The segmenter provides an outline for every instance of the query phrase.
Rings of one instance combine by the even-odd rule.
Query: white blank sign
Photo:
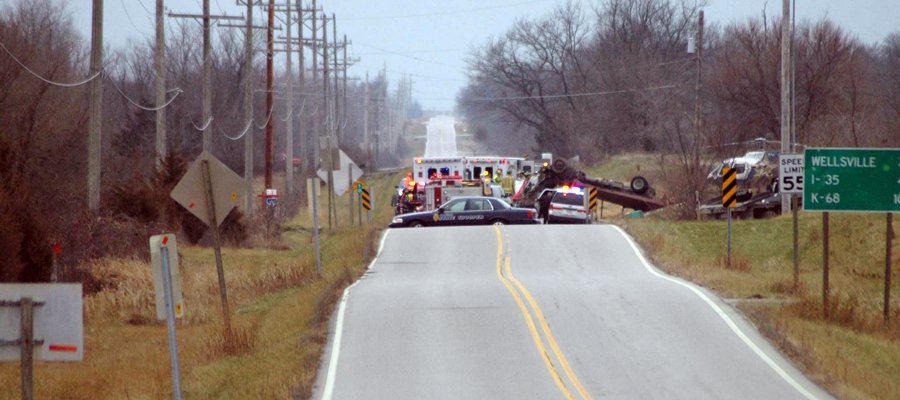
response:
[[[33,335],[35,340],[42,339],[44,344],[34,346],[34,359],[41,361],[81,361],[84,354],[83,329],[82,285],[78,283],[63,283],[61,284],[0,284],[0,300],[17,301],[24,297],[30,297],[34,301],[43,301],[44,305],[35,305],[33,309]],[[21,308],[17,306],[2,306],[0,310],[0,340],[17,340],[21,338]],[[21,354],[20,346],[0,346],[0,362],[18,361]]]

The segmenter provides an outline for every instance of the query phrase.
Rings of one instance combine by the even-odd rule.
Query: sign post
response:
[[[804,155],[800,154],[783,154],[779,156],[779,182],[778,187],[780,192],[791,194],[792,217],[793,239],[793,265],[794,269],[793,284],[795,289],[799,287],[799,222],[798,224],[799,213],[796,195],[802,196],[803,190]]]
[[[900,212],[900,149],[817,148],[807,148],[804,153],[804,177],[803,206],[806,211],[823,211],[823,312],[828,317],[829,276],[828,243],[828,230],[829,212],[888,212],[886,242],[887,250],[885,282],[885,320],[889,319],[890,267],[890,255],[892,219],[889,213]]]
[[[366,209],[367,219],[367,223],[371,225],[371,197],[369,192],[367,188],[363,186],[361,194],[362,207]]]
[[[361,226],[363,224],[362,215],[362,196],[363,190],[367,187],[367,183],[359,179],[355,180],[355,190],[357,194],[358,201],[357,208],[357,218]]]
[[[218,227],[231,211],[239,203],[239,194],[244,184],[243,179],[208,152],[204,151],[190,166],[181,180],[173,189],[170,196],[211,228],[214,245],[214,249],[224,324],[224,336],[227,343],[231,343],[231,323],[221,251],[221,241]]]
[[[183,316],[183,308],[181,301],[180,279],[178,278],[177,247],[174,234],[153,235],[150,240],[151,259],[154,271],[154,280],[157,296],[157,315],[159,319],[166,319],[170,357],[173,394],[173,398],[177,400],[182,399],[180,379],[180,371],[178,354],[175,318]],[[162,296],[159,295],[162,288]]]
[[[731,244],[732,240],[732,210],[736,205],[736,194],[737,190],[736,175],[736,170],[726,165],[722,170],[723,181],[722,186],[722,205],[726,208],[727,222],[727,243],[726,266],[730,270],[732,266],[732,248]]]

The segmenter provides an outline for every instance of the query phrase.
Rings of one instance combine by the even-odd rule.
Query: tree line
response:
[[[458,109],[471,121],[479,137],[508,152],[550,151],[561,156],[595,161],[612,154],[639,151],[673,154],[680,158],[687,186],[682,199],[691,199],[706,177],[704,163],[736,150],[726,145],[761,138],[779,141],[781,113],[781,19],[761,15],[723,26],[715,23],[704,26],[702,59],[697,63],[697,53],[688,53],[689,42],[696,44],[699,12],[708,2],[699,0],[603,0],[591,5],[571,1],[560,5],[546,16],[520,20],[503,35],[492,38],[469,54],[470,82],[458,96]],[[794,116],[796,143],[807,146],[893,147],[900,143],[900,29],[886,37],[881,43],[865,44],[827,18],[797,22],[793,45],[795,69]]]
[[[151,205],[135,205],[146,185],[169,186],[175,177],[161,177],[155,167],[155,112],[146,109],[156,107],[154,92],[155,73],[154,62],[155,44],[151,36],[120,47],[105,46],[103,81],[101,211],[98,216],[87,210],[87,154],[89,87],[82,84],[89,75],[89,39],[79,33],[64,0],[15,0],[3,5],[0,18],[0,112],[0,252],[13,260],[0,267],[0,280],[46,280],[52,242],[62,242],[61,262],[73,265],[93,256],[137,254],[146,247],[146,237],[163,229],[174,229],[158,210],[140,210]],[[303,178],[311,176],[320,164],[312,161],[312,146],[319,144],[311,129],[316,118],[322,135],[324,115],[322,77],[311,79],[311,56],[307,50],[305,87],[295,88],[294,110],[286,110],[282,83],[288,72],[299,82],[299,67],[290,72],[276,66],[276,102],[270,114],[265,106],[265,55],[257,51],[251,71],[245,68],[243,29],[216,28],[211,59],[213,90],[212,153],[241,175],[243,171],[244,134],[254,135],[254,174],[263,174],[265,144],[263,127],[270,117],[274,125],[274,172],[284,172],[286,124],[304,125],[308,137],[304,143],[295,136],[295,156],[304,160],[295,187],[305,189]],[[169,155],[184,161],[193,159],[202,149],[202,28],[191,20],[167,20],[165,69],[169,98],[178,95],[165,110]],[[392,92],[386,73],[378,71],[368,82],[350,81],[347,85],[347,101],[343,102],[341,148],[360,164],[375,163],[373,152],[362,146],[365,115],[371,135],[381,138],[377,152],[381,164],[392,165],[397,157],[394,153],[413,104],[403,86]],[[249,130],[243,114],[243,84],[247,78],[254,84],[253,120]],[[256,49],[266,48],[264,30],[254,37]],[[142,215],[160,216],[153,224],[140,219]],[[183,173],[183,164],[169,170]]]

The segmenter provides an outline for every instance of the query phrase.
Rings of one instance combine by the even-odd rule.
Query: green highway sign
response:
[[[900,212],[900,149],[817,148],[808,148],[804,153],[804,179],[803,208],[808,211],[896,212]]]

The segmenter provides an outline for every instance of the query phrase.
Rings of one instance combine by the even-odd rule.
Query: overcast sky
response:
[[[319,0],[318,4],[329,14],[333,13],[337,16],[339,37],[345,34],[352,43],[349,54],[361,60],[349,70],[351,76],[373,75],[386,64],[389,78],[394,83],[404,74],[410,74],[414,82],[414,96],[428,109],[452,110],[456,93],[465,83],[465,56],[470,49],[482,45],[489,37],[502,34],[519,18],[532,18],[544,15],[563,0],[442,0]],[[900,4],[895,0],[797,0],[797,19],[817,19],[826,16],[866,43],[880,42],[889,32],[900,30]],[[113,47],[125,46],[130,41],[153,38],[155,0],[105,0],[104,32],[106,43]],[[712,0],[705,10],[707,23],[725,24],[761,15],[764,9],[769,16],[781,15],[781,0]],[[90,34],[91,0],[67,0],[77,24],[88,39]],[[202,13],[202,0],[167,0],[167,10],[179,13]],[[212,14],[244,15],[245,6],[237,6],[234,0],[210,0]],[[257,11],[253,16],[262,24],[262,12]]]

